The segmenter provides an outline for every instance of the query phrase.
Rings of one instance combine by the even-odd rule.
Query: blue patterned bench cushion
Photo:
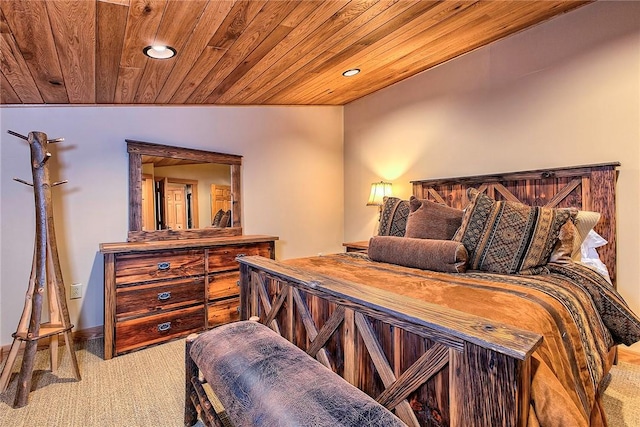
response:
[[[340,426],[364,427],[369,426],[406,426],[397,417],[370,397],[328,369],[294,345],[267,327],[257,322],[242,321],[220,326],[202,334],[194,341],[190,353],[192,358],[224,406],[229,418],[238,426],[297,426],[331,427]]]

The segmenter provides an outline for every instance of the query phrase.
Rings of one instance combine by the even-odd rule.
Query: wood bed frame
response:
[[[526,426],[529,410],[531,355],[543,339],[540,335],[392,293],[333,278],[328,274],[311,273],[268,259],[254,256],[239,258],[241,273],[241,319],[254,316],[328,367],[396,413],[407,425],[492,426]],[[496,199],[517,200],[531,205],[559,207],[573,207],[601,212],[602,217],[595,230],[610,242],[600,250],[600,256],[609,268],[612,281],[616,279],[615,188],[618,162],[595,165],[459,178],[412,181],[414,195],[461,208],[466,204],[466,189],[473,185]],[[426,407],[416,408],[415,401],[427,402]]]

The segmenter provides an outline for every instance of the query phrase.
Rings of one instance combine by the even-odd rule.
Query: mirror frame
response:
[[[158,144],[126,139],[129,162],[129,223],[128,242],[135,242],[158,240],[187,239],[234,236],[242,235],[242,229],[241,212],[242,208],[241,187],[241,176],[242,156]],[[231,172],[232,226],[224,228],[206,228],[179,230],[162,230],[142,231],[142,155],[188,160],[205,163],[215,163],[229,165]]]

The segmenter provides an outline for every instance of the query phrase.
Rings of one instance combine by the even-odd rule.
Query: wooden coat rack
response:
[[[38,341],[44,338],[49,338],[51,371],[55,372],[58,366],[58,357],[59,335],[64,334],[65,345],[71,357],[76,380],[81,379],[72,336],[72,327],[66,302],[65,289],[56,244],[51,193],[51,187],[65,183],[65,181],[50,184],[48,162],[51,156],[47,149],[49,143],[62,142],[63,138],[48,140],[46,134],[41,132],[30,132],[28,137],[9,131],[12,135],[28,141],[30,146],[33,184],[17,178],[14,180],[33,187],[35,196],[36,226],[34,253],[31,273],[23,311],[4,367],[0,376],[0,393],[7,389],[11,374],[21,343],[25,343],[23,358],[18,380],[18,386],[14,403],[14,408],[24,407],[28,402]],[[45,292],[48,298],[49,322],[41,323],[43,301]]]

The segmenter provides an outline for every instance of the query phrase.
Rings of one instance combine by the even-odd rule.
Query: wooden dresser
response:
[[[239,318],[239,267],[236,256],[259,255],[274,259],[276,236],[244,235],[230,237],[119,243],[101,243],[100,248],[104,258],[104,358],[108,359],[124,353],[207,329]]]

